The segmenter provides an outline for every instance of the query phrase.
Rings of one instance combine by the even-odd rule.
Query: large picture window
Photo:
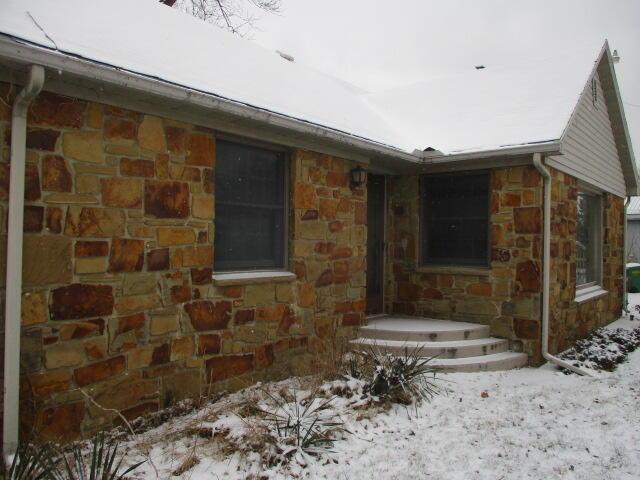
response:
[[[421,180],[421,197],[422,201],[421,224],[421,264],[448,265],[487,266],[489,261],[489,174],[485,172],[429,175],[423,176]]]
[[[587,192],[581,191],[578,194],[577,205],[577,216],[576,267],[576,282],[577,286],[590,286],[600,282],[601,261],[601,216],[602,216],[600,196]]]
[[[217,141],[217,148],[215,178],[215,222],[214,267],[216,271],[231,271],[277,269],[285,268],[287,173],[286,156],[284,152],[227,141]]]

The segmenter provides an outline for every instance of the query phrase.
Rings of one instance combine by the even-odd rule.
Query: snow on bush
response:
[[[436,382],[436,374],[440,369],[430,364],[432,358],[423,356],[419,346],[413,349],[405,348],[402,355],[393,355],[381,350],[374,345],[364,351],[351,353],[345,364],[348,376],[364,381],[364,393],[369,394],[384,402],[398,403],[408,405],[414,402],[418,403],[424,400],[429,400],[439,392]]]
[[[314,393],[300,395],[294,390],[285,395],[281,394],[272,395],[266,392],[270,402],[259,405],[257,412],[262,414],[273,438],[276,449],[276,455],[272,455],[270,464],[287,464],[292,457],[301,466],[306,466],[310,457],[323,457],[331,453],[334,442],[341,438],[342,433],[348,433],[344,428],[344,424],[335,408],[333,401],[334,397],[326,398],[318,396]]]
[[[640,346],[640,327],[631,330],[620,328],[614,329],[600,328],[591,333],[587,338],[577,341],[574,347],[563,354],[561,358],[571,361],[575,366],[584,367],[595,370],[613,371],[617,365],[625,361],[629,353],[633,351]]]

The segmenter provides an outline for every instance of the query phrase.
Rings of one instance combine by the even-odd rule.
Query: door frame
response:
[[[382,263],[381,270],[381,292],[382,300],[381,311],[376,313],[368,313],[368,302],[365,311],[365,318],[373,318],[385,315],[386,284],[387,262],[387,258],[388,244],[387,240],[388,228],[387,222],[388,218],[388,184],[389,178],[387,174],[385,173],[374,171],[369,171],[367,175],[374,175],[382,178],[384,182],[383,195],[383,209],[382,220],[383,224],[382,233],[382,246],[381,259]],[[368,254],[369,229],[369,225],[367,221],[367,252]],[[367,193],[367,214],[368,216],[369,201],[368,190]],[[367,297],[368,281],[365,290],[365,298]],[[367,269],[369,265],[369,259],[367,255]]]

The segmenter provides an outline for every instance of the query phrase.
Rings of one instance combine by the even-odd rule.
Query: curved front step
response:
[[[480,339],[489,337],[490,326],[471,323],[433,319],[426,319],[398,316],[393,315],[377,319],[371,319],[367,325],[360,328],[360,337],[365,338],[382,340],[428,342],[455,341]]]
[[[528,358],[526,354],[507,351],[484,356],[449,359],[435,359],[430,363],[434,366],[440,367],[444,373],[455,372],[468,372],[491,371],[507,370],[526,366]]]
[[[503,339],[493,338],[485,338],[470,340],[440,341],[430,342],[403,341],[393,340],[384,340],[368,338],[359,338],[350,342],[356,348],[363,349],[373,347],[396,355],[400,355],[404,354],[406,348],[410,352],[420,347],[420,355],[426,357],[436,357],[439,359],[448,359],[481,356],[504,352],[508,351],[508,341]]]

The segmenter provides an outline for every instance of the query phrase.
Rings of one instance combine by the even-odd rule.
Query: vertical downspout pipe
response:
[[[624,248],[623,257],[623,304],[622,311],[628,314],[630,313],[628,306],[627,277],[627,269],[626,265],[628,260],[628,256],[627,229],[627,208],[631,200],[631,196],[627,196],[625,200],[624,206],[624,210],[623,241]]]
[[[27,118],[28,108],[31,102],[39,93],[43,87],[45,76],[44,67],[37,65],[31,65],[27,83],[17,96],[12,110],[9,201],[7,247],[4,352],[4,394],[3,417],[3,454],[5,459],[16,452],[18,444],[19,412],[20,341],[21,321],[23,228]]]
[[[543,220],[543,259],[542,263],[543,275],[542,300],[542,356],[548,361],[562,367],[584,376],[590,376],[589,373],[564,361],[557,357],[550,354],[548,349],[549,335],[549,314],[550,292],[550,269],[551,265],[550,258],[551,228],[551,176],[549,171],[543,163],[541,153],[533,153],[533,163],[544,179]]]

